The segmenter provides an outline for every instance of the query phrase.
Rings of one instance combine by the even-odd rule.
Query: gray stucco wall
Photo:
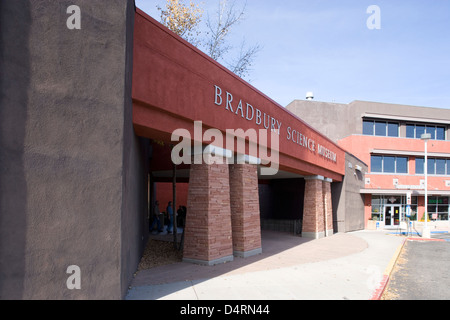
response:
[[[317,130],[335,142],[344,137],[352,134],[351,130],[354,128],[354,124],[350,122],[354,121],[353,117],[349,117],[347,105],[341,104],[315,101],[295,100],[285,108],[296,115]]]
[[[134,1],[114,0],[93,1],[89,0],[1,0],[0,8],[0,199],[0,299],[122,299],[135,270],[148,235],[146,220],[146,163],[147,142],[134,135],[131,120],[131,85],[134,7]],[[69,5],[78,5],[81,10],[81,30],[70,30],[65,26],[69,15],[66,11]],[[71,264],[81,268],[81,289],[68,290],[66,283],[69,276],[66,271]]]
[[[347,152],[345,155],[345,175],[342,182],[336,182],[332,183],[333,222],[333,228],[335,232],[347,232],[361,230],[365,228],[364,211],[364,195],[360,195],[360,189],[364,188],[365,173],[367,172],[368,168],[366,164],[357,158]],[[361,166],[361,170],[356,170],[357,165]]]
[[[348,104],[343,104],[306,100],[295,100],[285,107],[298,116],[317,130],[336,142],[351,135],[358,134],[362,134],[362,121],[363,117],[366,113],[397,117],[426,118],[422,121],[427,123],[427,119],[437,120],[441,119],[450,120],[450,110],[446,109],[426,107],[413,106],[374,102],[360,101],[356,100]],[[407,130],[401,127],[408,121],[400,121],[401,130]],[[448,134],[450,126],[447,127],[447,140],[450,139],[450,134]]]

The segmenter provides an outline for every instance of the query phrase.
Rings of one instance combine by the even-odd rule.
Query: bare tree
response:
[[[158,8],[161,12],[161,22],[173,31],[194,45],[203,49],[211,58],[224,64],[233,72],[239,76],[244,77],[249,75],[251,66],[256,55],[261,49],[259,45],[247,47],[244,39],[240,48],[239,55],[234,59],[230,59],[230,52],[235,49],[227,40],[231,29],[243,20],[246,6],[246,4],[240,9],[236,7],[236,1],[220,0],[213,20],[208,13],[206,23],[206,38],[201,37],[200,24],[202,18],[203,10],[191,0],[189,0],[189,4],[185,4],[180,0],[166,0],[166,9]]]
[[[226,44],[226,37],[229,33],[231,28],[238,23],[243,18],[244,12],[244,8],[238,12],[234,9],[235,3],[228,5],[228,0],[221,0],[219,3],[219,8],[216,13],[216,18],[212,23],[209,13],[206,24],[209,31],[209,39],[205,42],[207,52],[213,59],[218,60],[232,48]]]
[[[243,78],[250,75],[250,68],[256,55],[261,49],[259,45],[255,45],[246,49],[245,41],[243,41],[241,47],[240,54],[233,64],[228,65],[232,72]]]
[[[246,3],[241,9],[236,8],[236,1],[230,2],[227,0],[219,0],[219,7],[215,14],[216,16],[213,22],[208,14],[206,25],[208,30],[209,39],[207,39],[205,44],[207,54],[217,61],[224,61],[229,69],[240,77],[244,77],[249,74],[251,64],[256,55],[260,50],[260,45],[255,45],[247,48],[244,39],[242,42],[238,58],[233,61],[225,60],[230,50],[234,49],[227,41],[227,37],[229,34],[231,29],[243,20],[246,7]]]

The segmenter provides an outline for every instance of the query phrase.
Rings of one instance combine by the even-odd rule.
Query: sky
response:
[[[346,103],[359,100],[450,109],[450,0],[300,0],[236,0],[237,7],[246,3],[244,20],[232,30],[228,40],[238,50],[243,39],[249,45],[259,45],[261,49],[255,58],[247,81],[275,101],[284,106],[297,99],[305,100],[306,92],[313,92],[315,101]],[[135,0],[137,7],[159,21],[161,16],[156,6],[164,7],[165,0]],[[194,0],[204,8],[205,12],[213,16],[220,0]],[[379,7],[379,16],[372,10],[367,9],[373,5]],[[370,26],[376,26],[380,28],[368,28],[368,21]]]

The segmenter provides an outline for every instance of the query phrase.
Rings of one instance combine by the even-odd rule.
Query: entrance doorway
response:
[[[399,226],[402,218],[401,210],[401,206],[399,205],[386,205],[385,208],[385,226]]]

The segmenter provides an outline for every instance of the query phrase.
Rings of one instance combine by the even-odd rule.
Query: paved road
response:
[[[435,233],[431,235],[433,239],[442,239],[448,241],[450,241],[450,233],[446,232],[442,232],[440,233]]]
[[[408,240],[405,244],[394,269],[391,275],[391,278],[385,292],[385,298],[392,300],[450,300],[450,241],[414,241]],[[433,235],[433,239],[450,240],[450,234]]]

